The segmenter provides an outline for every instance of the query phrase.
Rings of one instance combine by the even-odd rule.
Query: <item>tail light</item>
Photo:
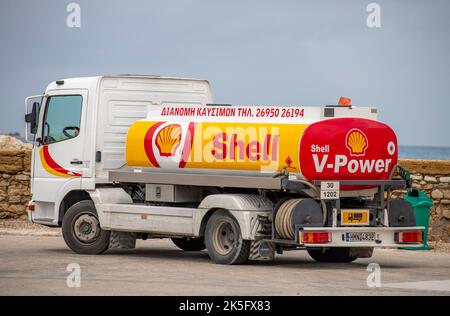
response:
[[[397,243],[421,243],[423,240],[423,233],[420,231],[414,231],[410,232],[406,231],[404,232],[400,232],[396,233],[396,238],[395,238]]]
[[[317,244],[322,243],[329,243],[331,240],[331,234],[328,232],[304,232],[303,231],[301,241],[302,239],[302,243],[310,243],[308,244],[315,243]]]

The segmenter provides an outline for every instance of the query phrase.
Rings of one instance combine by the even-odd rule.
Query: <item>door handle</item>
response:
[[[81,160],[75,159],[71,161],[70,164],[75,165],[81,165],[83,162]]]

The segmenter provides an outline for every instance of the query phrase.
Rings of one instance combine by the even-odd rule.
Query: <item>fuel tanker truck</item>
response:
[[[29,97],[25,100],[27,132],[33,141],[31,181],[32,199],[27,208],[31,222],[49,226],[61,226],[65,243],[75,252],[81,254],[100,254],[111,248],[135,248],[136,239],[170,238],[177,247],[186,251],[206,250],[213,262],[221,264],[241,264],[249,260],[270,260],[288,250],[306,250],[314,260],[321,262],[350,262],[358,258],[370,257],[375,247],[421,247],[424,227],[416,227],[413,208],[404,199],[391,199],[391,191],[406,188],[411,184],[406,171],[398,165],[398,149],[396,135],[388,125],[378,121],[376,107],[353,107],[349,99],[341,98],[339,105],[317,106],[248,106],[213,103],[209,81],[155,76],[119,75],[67,79],[51,82],[43,95]]]

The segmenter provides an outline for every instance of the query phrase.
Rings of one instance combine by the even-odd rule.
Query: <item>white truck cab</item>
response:
[[[150,107],[167,103],[204,105],[212,102],[212,98],[209,83],[204,80],[177,78],[166,78],[154,76],[138,76],[125,75],[76,78],[56,81],[49,84],[41,99],[38,114],[38,123],[34,139],[31,189],[36,206],[32,216],[33,222],[51,226],[61,226],[62,217],[70,202],[86,195],[86,191],[94,191],[97,186],[108,182],[108,171],[117,169],[125,165],[125,142],[128,129],[133,122],[146,117]],[[28,99],[26,105],[28,109],[32,99]]]

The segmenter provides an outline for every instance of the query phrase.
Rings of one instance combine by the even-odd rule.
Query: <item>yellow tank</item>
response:
[[[176,171],[183,169],[213,169],[257,171],[268,172],[280,171],[285,167],[294,172],[299,170],[298,158],[299,146],[299,141],[306,124],[243,123],[205,122],[164,122],[140,121],[133,124],[128,132],[126,150],[126,160],[129,166],[156,167]]]

